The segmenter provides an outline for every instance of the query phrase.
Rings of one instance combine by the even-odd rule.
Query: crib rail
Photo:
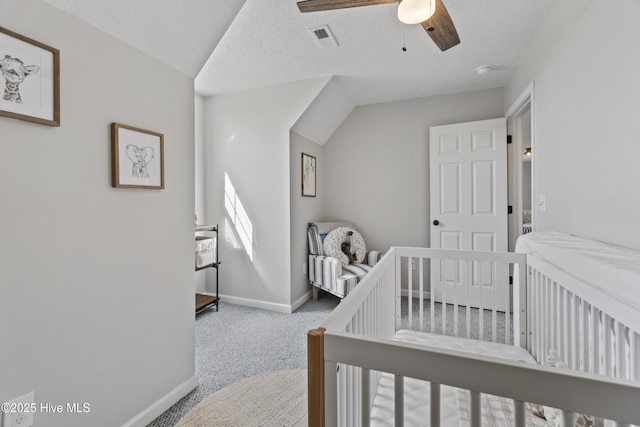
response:
[[[403,425],[403,386],[405,377],[431,381],[431,426],[438,427],[440,420],[439,404],[441,384],[471,390],[470,426],[480,426],[480,395],[486,393],[508,397],[514,401],[514,426],[525,426],[525,402],[534,402],[563,409],[563,420],[573,423],[573,412],[584,413],[628,424],[640,425],[640,412],[637,408],[640,396],[640,320],[636,312],[620,310],[620,301],[611,301],[560,269],[532,255],[454,251],[414,248],[392,248],[317,330],[309,332],[309,422],[311,426],[328,425],[360,426],[369,425],[372,402],[382,371],[395,375],[395,426]],[[551,348],[555,350],[573,371],[564,370],[391,341],[399,327],[509,343],[513,330],[513,342],[527,349],[542,364]],[[472,310],[467,303],[472,287],[481,288],[485,277],[491,278],[491,292],[481,295],[476,328],[469,321]],[[496,332],[496,320],[500,314],[505,322],[507,331]],[[511,272],[517,278],[511,293],[506,278]],[[496,304],[503,297],[502,312]],[[438,313],[436,299],[440,299],[441,309]],[[446,320],[452,316],[452,326]],[[498,377],[509,381],[495,381]]]
[[[515,328],[516,335],[526,336],[526,317],[517,315],[512,319],[510,312],[512,304],[510,297],[509,273],[513,265],[521,265],[524,274],[525,256],[521,254],[473,251],[458,251],[421,248],[395,247],[389,250],[364,279],[315,331],[309,333],[309,410],[322,426],[320,413],[339,414],[336,423],[343,425],[360,425],[368,419],[371,400],[376,390],[368,384],[377,384],[381,374],[377,371],[368,371],[348,365],[341,365],[337,376],[338,365],[334,364],[327,367],[320,355],[325,351],[324,341],[329,333],[346,333],[369,338],[391,339],[397,330],[401,328],[477,338],[499,342],[512,342],[511,334]],[[331,391],[336,386],[340,398],[323,399],[329,383]],[[501,335],[497,334],[496,324],[499,316],[503,316],[503,323],[507,325]],[[468,303],[474,292],[479,308],[471,309]],[[478,322],[472,322],[472,309],[477,315]],[[453,314],[451,323],[447,314],[448,309]],[[323,410],[317,405],[328,405]],[[325,386],[319,385],[323,377]],[[525,295],[522,290],[515,295]],[[516,327],[511,328],[514,319]],[[504,311],[498,311],[500,305]]]

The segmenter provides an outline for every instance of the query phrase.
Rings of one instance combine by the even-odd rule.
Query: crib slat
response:
[[[536,344],[537,352],[543,359],[545,356],[547,343],[544,338],[545,334],[544,331],[546,326],[544,321],[545,313],[549,310],[546,306],[546,297],[549,284],[547,277],[540,274],[535,291],[536,293],[536,310],[534,311],[536,318],[535,324]]]
[[[474,391],[470,391],[470,427],[481,427],[481,393]]]
[[[453,297],[454,309],[453,307],[454,313],[454,320],[453,333],[454,337],[459,335],[458,330],[458,284],[454,282]],[[461,268],[461,264],[459,262],[457,267]],[[461,280],[462,278],[460,275],[459,279]]]
[[[338,425],[338,403],[340,400],[341,393],[340,395],[338,376],[336,375],[337,365],[335,362],[325,361],[324,366],[325,400],[324,404],[325,408],[325,414],[324,418],[326,425],[330,425],[334,426]]]
[[[611,317],[603,313],[603,335],[604,339],[603,346],[603,362],[604,366],[603,373],[606,375],[613,376],[612,355],[612,338],[613,334],[612,321]]]
[[[574,423],[574,413],[569,411],[561,410],[562,417],[561,418],[561,427],[573,427]]]
[[[446,322],[447,300],[447,290],[446,281],[442,275],[441,287],[442,285],[442,300],[441,307],[442,305],[441,318],[441,334],[446,336]],[[446,260],[441,260],[442,265],[441,272],[445,272]]]
[[[441,402],[440,398],[441,394],[441,388],[440,384],[436,383],[430,383],[430,427],[440,427],[441,419]]]
[[[528,272],[528,285],[525,290],[526,293],[527,309],[525,312],[526,318],[526,328],[525,332],[527,335],[525,339],[527,343],[527,348],[533,356],[538,362],[541,362],[537,355],[535,351],[535,345],[532,339],[533,327],[532,323],[533,317],[533,305],[534,303],[532,295],[533,294],[532,289],[535,285],[535,275],[533,269],[527,266]]]
[[[511,305],[511,299],[510,295],[517,295],[512,291],[512,287],[511,283],[507,282],[507,291],[505,294],[506,301],[505,320],[505,332],[504,343],[509,344],[511,343],[510,336],[510,313],[512,309],[515,309],[515,305],[513,308]],[[508,270],[508,264],[507,267]]]
[[[522,348],[530,349],[530,337],[528,336],[529,328],[529,320],[527,314],[530,310],[528,310],[527,305],[528,291],[531,272],[532,269],[525,263],[518,265],[518,283],[513,288],[514,302],[513,323],[514,321],[513,330],[514,344]]]
[[[428,332],[434,333],[435,325],[435,294],[436,296],[435,289],[435,284],[434,282],[439,279],[437,277],[436,280],[431,280],[430,283],[430,318],[430,331]]]
[[[479,296],[479,339],[482,340],[484,339],[484,318],[483,291],[482,287],[481,266],[481,262],[477,261],[476,264],[476,268],[475,273],[476,277],[474,277],[474,283],[477,279],[478,288],[480,293]]]
[[[466,337],[470,339],[471,333],[471,322],[470,299],[470,290],[472,286],[472,261],[467,260],[466,265],[465,279],[464,286],[466,294]]]
[[[362,410],[361,414],[361,425],[364,427],[370,426],[370,411],[371,407],[370,400],[370,370],[366,368],[362,368],[361,373],[362,377],[361,396],[361,406]]]
[[[395,323],[395,329],[398,330],[401,328],[401,305],[402,300],[401,295],[402,272],[401,265],[401,256],[397,254],[395,258],[395,315],[396,322]]]
[[[536,324],[537,344],[538,351],[543,360],[546,356],[545,352],[544,331],[544,325],[543,321],[545,313],[547,310],[544,304],[544,289],[549,285],[549,281],[546,276],[542,276],[537,288],[537,299],[536,297],[537,308],[536,312],[538,317]]]
[[[574,330],[574,358],[575,362],[574,369],[579,371],[581,368],[581,334],[580,336],[581,328],[580,305],[580,297],[574,294],[573,296],[574,300],[574,323],[575,321]]]
[[[425,298],[424,291],[424,271],[423,273],[424,258],[419,258],[419,306],[420,312],[419,317],[420,327],[420,331],[424,331],[424,296]]]
[[[590,372],[589,347],[589,339],[590,335],[589,322],[589,305],[586,301],[582,301],[582,321],[581,319],[582,328],[581,334],[582,340],[582,348],[581,352],[582,354],[583,366],[582,368],[584,372]]]
[[[357,408],[363,408],[363,396],[361,387],[362,383],[362,369],[354,366],[350,368],[353,370],[353,391],[354,397],[353,402],[354,406],[350,409],[353,414],[354,425],[361,425],[361,418],[362,412],[357,410]]]
[[[622,324],[616,321],[615,324],[615,342],[616,346],[615,350],[616,356],[616,371],[615,375],[620,378],[628,378],[627,373],[626,364],[626,327]]]
[[[571,294],[571,300],[571,333],[572,339],[570,344],[572,348],[571,350],[572,354],[571,365],[572,369],[576,370],[580,370],[580,365],[579,352],[580,346],[579,342],[580,338],[579,333],[579,298],[575,294]]]
[[[550,307],[553,307],[553,298],[554,284],[549,280],[545,280],[545,305],[544,312],[545,310],[544,322],[546,323],[545,334],[544,347],[543,351],[545,355],[548,354],[549,350],[553,347],[553,339],[555,332],[553,328],[553,324],[549,317],[555,317],[555,310],[550,309]]]
[[[412,305],[413,289],[413,273],[412,269],[413,257],[409,257],[407,261],[407,269],[408,281],[407,279],[408,287],[408,325],[409,329],[412,329],[413,319],[412,309],[413,303]]]
[[[400,427],[404,426],[404,377],[399,375],[395,375],[394,387],[395,418],[395,426]]]
[[[636,381],[640,380],[640,334],[636,333],[632,333],[630,339],[630,350],[631,372],[631,379]]]
[[[570,305],[570,296],[568,291],[563,288],[563,311],[564,341],[564,350],[560,354],[561,358],[566,361],[567,365],[570,366],[572,358],[571,347],[572,338],[571,333],[571,321],[570,314],[571,310]]]
[[[548,293],[551,292],[553,285],[552,281],[547,276],[543,276],[540,285],[540,290],[538,304],[538,328],[537,333],[540,335],[538,339],[539,351],[542,358],[546,358],[550,347],[549,341],[545,337],[546,324],[545,319],[548,314],[549,309],[546,305],[547,301]]]
[[[537,321],[538,316],[537,311],[538,304],[536,298],[536,291],[539,281],[539,271],[532,271],[529,278],[531,278],[527,292],[528,292],[527,298],[528,304],[528,323],[530,331],[529,330],[530,351],[536,360],[541,361],[538,352],[538,347]]]
[[[492,263],[492,269],[495,273],[494,278],[494,289],[492,289],[492,342],[496,342],[497,316],[497,309],[496,311],[497,303],[498,287],[502,286],[502,275],[499,271],[498,264],[496,263]]]
[[[355,421],[353,418],[353,408],[357,406],[354,405],[353,379],[352,370],[350,366],[346,365],[341,365],[340,368],[344,373],[343,377],[345,382],[344,388],[345,392],[344,407],[343,411],[345,414],[345,425],[354,425]]]
[[[571,304],[569,301],[570,298],[569,291],[563,288],[562,291],[563,296],[562,299],[562,324],[563,328],[562,335],[563,333],[562,347],[560,351],[560,357],[567,362],[567,366],[571,366]]]
[[[525,413],[525,402],[513,400],[514,427],[525,427],[526,422]]]
[[[597,374],[601,372],[600,357],[601,352],[600,347],[601,342],[600,337],[600,330],[601,326],[600,319],[600,312],[595,306],[591,306],[591,325],[592,329],[591,338],[592,342],[591,363],[591,372]]]

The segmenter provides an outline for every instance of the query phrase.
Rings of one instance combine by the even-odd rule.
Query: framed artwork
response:
[[[164,138],[162,134],[116,123],[112,123],[111,128],[112,154],[112,186],[120,188],[164,189]]]
[[[302,196],[316,197],[316,159],[315,157],[305,153],[302,153]]]
[[[2,89],[2,95],[0,99],[0,115],[52,126],[60,126],[60,55],[59,50],[0,27],[0,70]]]

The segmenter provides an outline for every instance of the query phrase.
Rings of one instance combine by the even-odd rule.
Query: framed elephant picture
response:
[[[163,134],[158,133],[116,123],[111,123],[112,160],[112,186],[120,188],[164,189],[164,138]]]
[[[0,99],[0,116],[4,116],[52,126],[60,126],[60,51],[56,49],[2,27],[0,27],[0,84],[4,85],[2,95]]]

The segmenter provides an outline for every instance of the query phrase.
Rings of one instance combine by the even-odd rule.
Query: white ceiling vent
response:
[[[338,43],[329,29],[328,25],[323,25],[318,27],[312,28],[309,30],[314,40],[315,40],[319,47],[324,48],[328,48],[337,47]]]

